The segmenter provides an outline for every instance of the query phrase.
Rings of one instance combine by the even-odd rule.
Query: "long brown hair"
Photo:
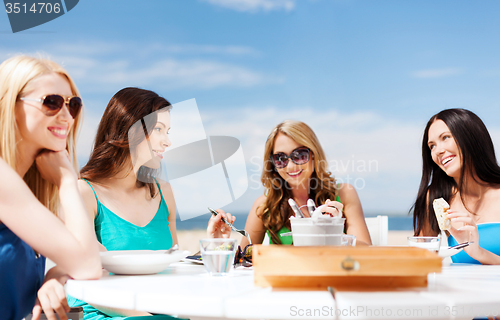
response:
[[[266,191],[266,201],[261,205],[262,209],[261,218],[265,227],[269,232],[273,243],[281,244],[281,240],[279,239],[278,232],[282,227],[286,226],[290,228],[289,218],[294,214],[288,204],[288,199],[292,197],[292,191],[290,186],[279,174],[271,160],[275,142],[278,133],[282,133],[289,137],[302,146],[309,148],[312,152],[311,161],[314,161],[314,171],[310,179],[314,184],[310,182],[309,191],[309,197],[315,200],[316,203],[322,203],[329,199],[335,200],[337,193],[336,182],[328,170],[328,166],[325,154],[313,130],[306,124],[299,121],[285,120],[274,128],[268,137],[265,146],[263,173],[261,179]]]
[[[422,176],[416,201],[413,207],[414,211],[413,218],[414,231],[416,236],[422,232],[426,235],[437,235],[440,231],[437,220],[434,214],[432,203],[434,199],[443,197],[448,203],[459,191],[463,204],[467,208],[463,198],[464,180],[470,177],[479,183],[493,185],[500,185],[500,170],[496,158],[493,143],[486,127],[479,117],[471,111],[463,109],[446,109],[431,117],[425,128],[422,141]],[[432,159],[431,151],[428,145],[428,134],[430,127],[436,120],[442,120],[448,127],[458,147],[462,161],[460,178],[457,185],[455,180],[447,175]]]
[[[22,97],[28,94],[33,88],[31,81],[43,75],[54,73],[59,74],[67,80],[74,96],[79,96],[78,89],[69,74],[59,64],[47,59],[30,57],[21,55],[13,57],[3,62],[0,66],[0,157],[10,165],[15,171],[17,164],[17,160],[19,156],[18,151],[17,143],[21,138],[15,117],[15,110],[16,102]],[[56,186],[41,177],[41,176],[34,162],[24,176],[23,179],[40,202],[52,212],[57,215],[59,203],[58,191]],[[73,126],[71,127],[66,140],[66,149],[70,155],[75,172],[78,172],[78,168],[76,152],[76,140],[83,116],[83,112],[80,112],[74,120]]]
[[[164,98],[152,91],[131,87],[120,90],[112,97],[107,106],[99,125],[90,159],[81,171],[81,177],[90,181],[94,181],[113,177],[131,163],[130,149],[135,147],[151,133],[156,123],[156,117],[147,116],[161,109],[168,112],[171,108],[171,104]],[[147,186],[153,198],[157,193],[155,185],[151,180],[137,179],[137,187]],[[141,167],[139,175],[150,176],[155,170]],[[141,134],[134,132],[128,133],[132,129],[145,130]],[[142,122],[142,126],[133,125]]]

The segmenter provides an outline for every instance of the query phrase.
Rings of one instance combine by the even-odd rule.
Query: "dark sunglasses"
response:
[[[251,266],[252,264],[252,248],[253,244],[249,244],[242,250],[240,246],[238,246],[235,256],[234,264],[237,266],[241,265],[244,266]]]
[[[74,119],[78,115],[81,110],[82,106],[82,101],[80,97],[74,96],[68,96],[64,97],[60,95],[56,94],[53,94],[42,97],[41,99],[36,99],[23,97],[19,99],[23,101],[27,101],[42,102],[42,112],[47,116],[55,116],[62,108],[66,103],[68,106],[68,108],[71,115]]]
[[[299,147],[291,152],[289,156],[282,152],[275,154],[271,155],[271,160],[277,169],[281,169],[286,167],[288,163],[289,159],[297,165],[302,165],[308,162],[310,157],[311,149],[304,147]]]

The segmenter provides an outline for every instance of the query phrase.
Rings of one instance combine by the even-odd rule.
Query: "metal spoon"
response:
[[[305,217],[303,213],[301,211],[296,202],[291,198],[288,201],[288,202],[292,209],[294,213],[296,218],[303,218]]]
[[[178,244],[175,244],[175,245],[170,248],[171,249],[166,250],[165,254],[169,254],[175,251],[179,250],[179,248]]]

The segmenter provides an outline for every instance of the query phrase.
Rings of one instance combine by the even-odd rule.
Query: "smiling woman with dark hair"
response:
[[[442,198],[450,204],[447,217],[452,220],[449,239],[449,245],[470,241],[470,245],[461,252],[451,257],[454,262],[493,264],[500,264],[500,240],[498,235],[500,231],[500,170],[496,158],[493,143],[486,127],[479,117],[472,112],[464,109],[446,109],[431,117],[425,129],[422,142],[422,154],[423,166],[422,177],[418,194],[414,207],[414,227],[416,235],[435,236],[439,234],[440,230],[432,205],[433,199]]]
[[[164,98],[149,90],[129,87],[121,90],[114,95],[108,104],[99,125],[93,149],[88,163],[82,168],[79,186],[89,214],[93,221],[96,234],[102,250],[166,250],[177,244],[175,202],[170,184],[156,179],[164,153],[171,144],[168,134],[170,129],[170,114],[171,104]],[[101,307],[97,309],[79,300],[67,297],[71,306],[84,306],[84,320],[98,320],[126,316],[148,316],[148,313],[113,309]],[[234,216],[222,214],[211,218],[207,232],[216,237],[228,236],[230,229],[220,221],[223,215],[230,221],[234,221]],[[154,319],[165,319],[173,317],[156,315]]]

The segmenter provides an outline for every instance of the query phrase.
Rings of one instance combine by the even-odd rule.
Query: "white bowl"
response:
[[[165,253],[167,250],[121,250],[119,251],[112,251],[100,252],[101,260],[103,267],[110,272],[117,274],[131,275],[148,274],[154,274],[163,271],[172,263],[177,262],[189,255],[189,251],[175,251],[169,254]]]

